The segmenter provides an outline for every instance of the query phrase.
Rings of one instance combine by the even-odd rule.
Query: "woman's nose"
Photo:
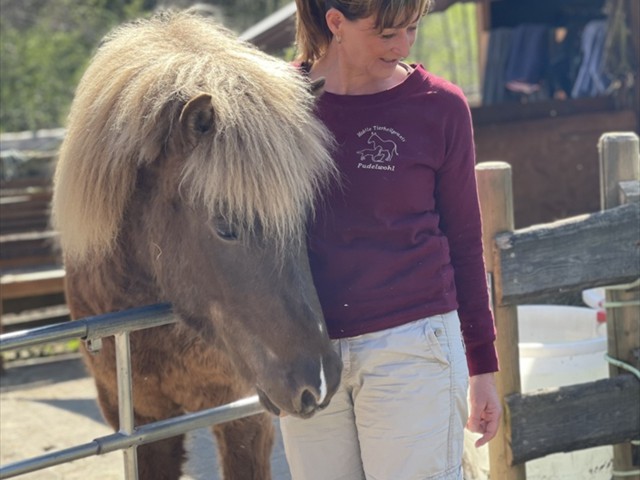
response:
[[[402,58],[409,56],[410,50],[412,46],[414,41],[414,36],[410,33],[406,32],[396,36],[396,41],[393,47],[393,50],[395,54]]]

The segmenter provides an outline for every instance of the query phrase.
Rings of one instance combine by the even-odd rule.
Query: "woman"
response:
[[[378,480],[461,479],[463,427],[482,434],[476,445],[487,443],[496,433],[501,410],[493,376],[498,367],[481,245],[481,225],[474,171],[475,158],[469,109],[460,89],[431,74],[420,65],[403,64],[416,38],[417,26],[427,10],[429,0],[296,0],[298,15],[297,40],[302,70],[312,79],[325,78],[325,92],[319,100],[318,114],[337,138],[334,156],[342,175],[341,183],[322,200],[310,230],[309,251],[311,266],[331,338],[345,363],[340,388],[326,410],[307,420],[285,417],[281,421],[286,454],[294,480],[374,479]],[[467,418],[467,387],[472,414]]]

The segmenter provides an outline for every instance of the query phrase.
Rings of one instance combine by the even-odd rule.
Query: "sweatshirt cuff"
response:
[[[469,375],[472,376],[488,373],[497,372],[499,369],[499,365],[496,348],[493,342],[484,344],[475,345],[471,348],[467,347],[467,363],[469,371]]]

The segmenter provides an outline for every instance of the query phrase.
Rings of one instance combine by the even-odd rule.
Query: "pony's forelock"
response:
[[[244,225],[260,224],[262,231],[283,246],[292,238],[301,239],[306,217],[320,188],[336,171],[327,150],[330,134],[312,114],[312,96],[307,91],[304,79],[291,66],[239,41],[229,32],[209,20],[185,13],[172,13],[120,27],[106,39],[80,82],[70,113],[66,137],[61,148],[55,179],[53,218],[67,258],[85,259],[93,254],[104,255],[114,247],[127,203],[134,191],[137,169],[166,153],[167,142],[179,126],[177,122],[181,109],[188,100],[202,93],[210,93],[215,114],[214,130],[188,152],[183,152],[182,195],[190,202],[206,206],[211,215],[222,214]]]

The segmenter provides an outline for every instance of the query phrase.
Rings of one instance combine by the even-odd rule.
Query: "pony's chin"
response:
[[[260,401],[264,408],[269,412],[277,416],[280,416],[282,410],[274,404],[262,390],[257,389],[257,393]]]
[[[256,390],[260,401],[263,406],[268,412],[278,416],[292,415],[304,419],[310,418],[317,412],[324,409],[328,406],[328,401],[327,401],[321,405],[316,405],[312,408],[309,408],[303,411],[292,412],[284,411],[273,403],[269,398],[265,392],[257,388]]]

